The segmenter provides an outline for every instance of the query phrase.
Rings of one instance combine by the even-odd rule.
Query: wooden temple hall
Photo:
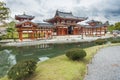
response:
[[[73,35],[83,35],[83,34],[87,36],[88,35],[94,36],[92,35],[95,34],[100,34],[100,36],[104,33],[102,32],[106,33],[105,32],[107,28],[106,29],[106,24],[102,24],[102,23],[98,25],[98,23],[94,21],[92,22],[88,22],[89,25],[80,25],[76,23],[83,21],[87,19],[87,17],[77,17],[72,14],[72,12],[62,12],[57,10],[54,17],[53,18],[44,20],[45,23],[35,23],[31,21],[36,17],[29,15],[24,14],[22,15],[15,15],[15,19],[19,21],[16,23],[16,27],[19,35],[19,39],[22,41],[25,38],[34,40],[39,39],[51,39],[53,35],[54,36],[58,36]]]
[[[102,22],[93,20],[91,20],[87,22],[87,25],[81,25],[81,31],[82,35],[89,36],[105,36],[105,35],[107,31],[107,27],[109,24],[107,20],[104,24]]]
[[[16,27],[18,32],[19,38],[21,41],[25,38],[28,39],[36,40],[37,39],[48,39],[52,38],[54,26],[53,24],[45,23],[35,23],[30,21],[35,18],[33,17],[35,16],[31,16],[29,15],[24,14],[22,15],[15,15],[15,19],[19,21],[19,22],[16,23]]]

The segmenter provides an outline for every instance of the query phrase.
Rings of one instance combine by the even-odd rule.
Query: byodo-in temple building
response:
[[[81,35],[92,36],[96,35],[100,36],[105,35],[105,33],[107,29],[107,25],[105,24],[103,24],[97,21],[92,20],[87,23],[90,25],[81,25],[76,23],[86,20],[87,20],[87,17],[77,17],[72,14],[72,12],[62,12],[57,10],[54,17],[53,18],[44,20],[46,22],[44,23],[35,23],[31,21],[36,17],[29,15],[24,14],[22,15],[15,15],[15,19],[19,21],[16,23],[16,27],[19,35],[19,39],[22,41],[25,38],[34,40],[39,39],[50,39],[54,36],[58,36],[73,35]]]
[[[45,23],[34,23],[30,20],[34,19],[34,16],[29,16],[31,15],[22,14],[24,15],[17,15],[16,14],[15,19],[19,21],[16,25],[17,30],[18,32],[19,38],[21,41],[25,38],[34,40],[37,39],[45,39],[52,38],[52,37],[54,26],[53,24]]]

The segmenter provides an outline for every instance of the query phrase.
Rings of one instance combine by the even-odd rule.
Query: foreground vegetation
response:
[[[9,70],[8,74],[7,74],[9,79],[16,80],[26,80],[26,78],[27,78],[33,74],[36,68],[36,63],[38,63],[34,60],[30,59],[31,60],[24,60],[20,62],[19,62],[16,64]]]
[[[37,66],[38,66],[36,70],[36,73],[27,80],[83,80],[85,73],[86,75],[87,70],[86,66],[90,61],[96,52],[101,48],[109,46],[110,45],[99,45],[101,46],[96,46],[88,48],[85,49],[85,50],[87,54],[87,56],[81,61],[73,61],[69,59],[64,55],[54,58],[53,58],[49,60],[38,64]]]
[[[31,77],[30,76],[28,80],[83,80],[85,73],[86,75],[87,70],[86,66],[90,61],[94,55],[99,49],[105,47],[114,45],[106,44],[108,45],[103,45],[95,46],[83,49],[86,51],[87,55],[83,60],[79,61],[73,61],[68,58],[64,55],[59,56],[54,58],[52,58],[46,61],[38,63],[37,66],[37,68],[34,74]],[[1,79],[0,80],[10,80],[6,78],[8,77],[5,77]],[[113,44],[115,45],[120,45],[119,43],[117,44]]]
[[[86,52],[82,49],[78,48],[75,48],[71,49],[66,52],[66,56],[70,59],[74,61],[78,61],[83,59],[86,55]]]

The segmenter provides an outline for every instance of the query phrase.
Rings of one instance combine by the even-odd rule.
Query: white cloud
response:
[[[52,18],[54,16],[55,12],[57,9],[63,11],[73,12],[73,14],[80,17],[80,16],[82,17],[83,16],[87,16],[91,19],[96,19],[104,21],[107,20],[116,21],[119,19],[115,19],[120,16],[118,15],[120,10],[119,4],[120,6],[119,0],[90,0],[92,1],[88,0],[1,0],[6,2],[8,7],[10,8],[12,17],[14,17],[15,13],[16,15],[19,14],[23,14],[21,13],[26,12],[26,14],[30,14],[31,15],[36,16],[35,21],[42,21],[44,19]]]

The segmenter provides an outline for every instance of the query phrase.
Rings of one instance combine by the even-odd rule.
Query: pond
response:
[[[43,61],[50,58],[55,57],[60,55],[65,54],[65,51],[72,48],[83,48],[93,46],[96,44],[93,42],[79,42],[77,43],[68,43],[64,44],[66,43],[56,44],[43,44],[31,46],[15,47],[0,47],[0,76],[5,76],[3,75],[7,74],[7,72],[13,65],[22,60],[29,59],[33,59],[39,61]]]

